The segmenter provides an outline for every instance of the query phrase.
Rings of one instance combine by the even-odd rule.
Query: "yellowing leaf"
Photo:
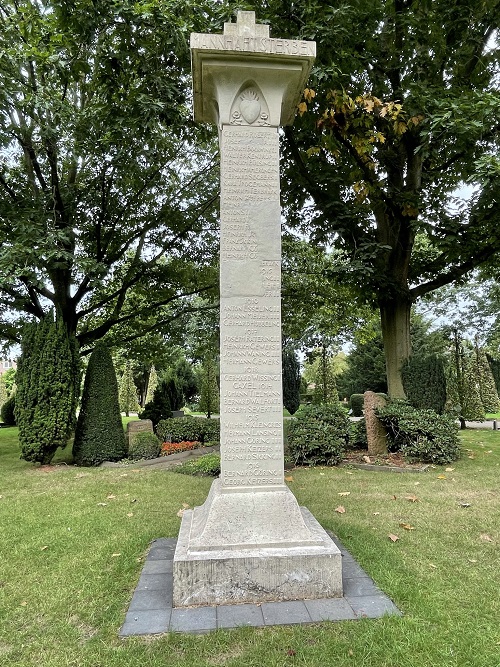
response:
[[[414,503],[419,501],[419,498],[417,496],[413,495],[410,495],[406,497],[407,500]]]
[[[107,496],[107,499],[115,499],[116,497],[115,495],[111,494]]]
[[[390,534],[388,536],[391,541],[394,542],[398,541],[399,539],[398,535]]]
[[[446,476],[444,475],[440,475],[436,478],[439,479],[446,479]]]
[[[316,95],[315,91],[312,89],[306,88],[304,91],[304,98],[309,102],[311,102],[314,98]]]
[[[366,455],[362,457],[365,462],[369,464],[371,463],[371,460],[369,456]]]
[[[346,496],[350,495],[350,492],[348,491],[344,491],[346,492],[339,492],[338,495],[341,496]]]
[[[399,525],[404,529],[410,531],[415,530],[415,527],[408,523],[401,522]]]
[[[301,102],[298,106],[298,110],[300,115],[302,116],[307,110],[307,106],[306,102]]]
[[[293,482],[294,480],[293,481],[293,476],[286,476],[285,479],[285,481],[289,482]]]
[[[340,514],[344,514],[346,511],[344,507],[342,506],[338,506],[335,510],[336,512]]]
[[[133,517],[134,516],[133,513],[127,513],[127,517]]]
[[[48,546],[46,545],[44,546],[42,546],[40,550],[43,551],[48,549]]]
[[[445,470],[445,472],[453,472],[455,469],[452,467],[447,467]]]

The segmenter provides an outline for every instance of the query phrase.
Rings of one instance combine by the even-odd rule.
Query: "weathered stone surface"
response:
[[[137,420],[131,421],[127,423],[127,440],[129,448],[138,433],[143,432],[149,432],[153,433],[153,425],[151,420],[147,419]]]
[[[385,399],[381,396],[371,391],[364,392],[364,412],[366,427],[368,447],[368,454],[374,456],[387,453],[387,431],[375,414],[375,409],[379,407],[383,407],[386,403]]]
[[[224,36],[192,35],[195,120],[217,123],[220,130],[221,172],[220,328],[221,424],[221,477],[215,481],[204,505],[184,513],[173,565],[174,606],[182,606],[342,596],[341,555],[335,544],[307,510],[300,507],[284,481],[284,472],[281,361],[281,232],[278,124],[291,122],[313,60],[314,44],[269,39],[267,26],[256,26],[254,12],[238,12],[237,24],[226,24]]]

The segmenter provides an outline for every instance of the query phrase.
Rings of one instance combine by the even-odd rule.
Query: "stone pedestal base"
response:
[[[223,490],[216,479],[204,505],[184,513],[173,563],[173,604],[177,607],[187,606],[342,597],[342,572],[341,553],[332,540],[307,509],[299,507],[295,498],[285,485],[275,489],[240,491]]]

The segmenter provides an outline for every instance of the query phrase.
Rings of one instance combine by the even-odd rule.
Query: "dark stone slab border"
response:
[[[342,554],[344,594],[342,598],[229,605],[182,608],[172,608],[172,563],[177,539],[173,538],[161,538],[153,541],[123,624],[119,633],[120,637],[178,632],[199,634],[221,629],[226,629],[244,626],[255,627],[315,623],[323,621],[335,621],[356,620],[362,618],[377,618],[387,615],[401,615],[399,609],[376,585],[336,537],[331,535]]]

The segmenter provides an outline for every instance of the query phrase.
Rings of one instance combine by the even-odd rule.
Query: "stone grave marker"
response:
[[[218,125],[221,162],[220,233],[220,272],[221,476],[214,482],[204,505],[184,512],[173,564],[174,606],[334,597],[342,595],[341,553],[332,540],[307,510],[300,507],[284,481],[283,414],[281,368],[281,240],[278,126],[292,123],[315,55],[315,42],[270,39],[268,26],[255,24],[255,12],[239,11],[236,23],[225,24],[224,35],[191,34],[195,120]]]
[[[387,443],[387,430],[375,414],[375,408],[386,406],[386,400],[381,396],[371,391],[364,392],[364,415],[365,419],[368,449],[368,454],[374,456],[383,454],[387,454],[388,450]]]
[[[127,423],[127,441],[129,448],[138,433],[143,432],[147,432],[154,433],[152,420],[146,419],[141,420],[137,420],[131,421]]]

